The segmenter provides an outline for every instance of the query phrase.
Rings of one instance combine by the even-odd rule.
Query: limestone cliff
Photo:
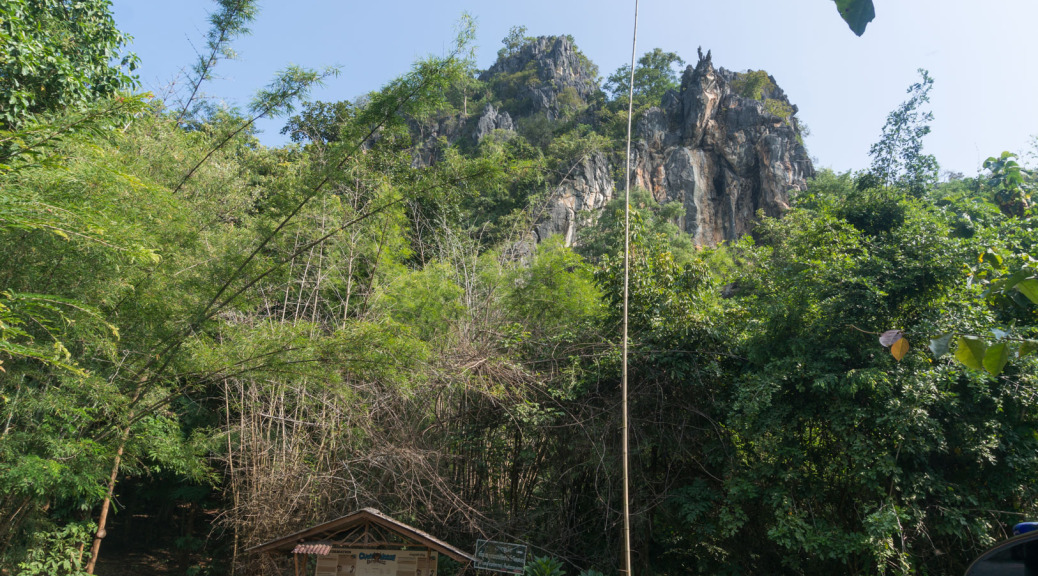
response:
[[[588,155],[572,168],[568,176],[564,179],[548,202],[546,208],[534,228],[535,239],[539,242],[554,234],[563,234],[567,247],[575,242],[577,229],[593,222],[601,208],[613,197],[614,188],[610,174],[611,166],[604,153],[597,152]]]
[[[569,36],[533,38],[513,53],[501,55],[496,63],[479,76],[509,110],[493,111],[494,115],[509,114],[508,125],[525,120],[532,123],[546,120],[551,123],[573,120],[573,115],[587,110],[589,102],[601,92],[597,77],[597,69],[576,47]],[[539,242],[554,234],[562,234],[568,246],[574,243],[577,230],[593,222],[602,208],[613,196],[612,162],[605,150],[588,154],[571,167],[546,204],[540,208],[533,231],[534,240]],[[593,122],[588,115],[587,122]]]
[[[637,121],[631,155],[632,185],[648,189],[660,203],[680,202],[685,209],[677,224],[702,246],[737,239],[751,229],[758,211],[776,217],[788,209],[790,191],[807,189],[805,181],[814,171],[802,142],[796,110],[772,77],[762,72],[737,73],[714,67],[711,56],[701,54],[698,63],[685,69],[679,90],[668,91],[660,104],[641,113]],[[434,139],[443,138],[451,145],[466,138],[477,145],[493,131],[517,132],[525,135],[555,131],[554,126],[589,124],[597,130],[598,108],[604,104],[595,66],[574,47],[571,37],[539,37],[499,57],[498,61],[479,76],[490,91],[479,116],[454,115],[416,128],[416,136],[426,144],[419,147],[415,164],[428,164],[438,160]],[[564,235],[567,245],[576,242],[578,229],[594,222],[600,210],[622,186],[614,182],[614,175],[623,175],[622,143],[616,142],[613,149],[590,153],[572,166],[544,205],[537,207],[532,235],[537,242],[555,234]]]
[[[489,83],[500,96],[512,102],[515,109],[510,111],[514,115],[545,114],[549,120],[556,120],[564,113],[566,108],[577,108],[585,105],[591,96],[599,91],[596,67],[580,53],[568,36],[533,38],[513,53],[501,55],[496,63],[480,75],[480,80]]]
[[[700,245],[713,245],[726,240],[733,240],[749,231],[759,210],[770,216],[780,216],[788,207],[790,190],[805,190],[805,181],[814,171],[801,139],[796,109],[771,77],[759,72],[741,74],[713,67],[711,55],[701,56],[697,64],[684,70],[680,91],[667,92],[659,106],[645,111],[638,120],[631,157],[633,185],[649,190],[660,203],[679,202],[686,208],[678,223]],[[488,127],[496,120],[496,114],[511,112],[513,118],[543,114],[554,120],[561,116],[563,103],[577,100],[576,105],[585,105],[599,88],[593,80],[592,68],[566,37],[535,39],[516,53],[502,58],[480,77],[500,90],[509,90],[513,109],[507,112],[489,109]],[[580,161],[561,184],[534,228],[538,241],[552,234],[563,234],[568,244],[573,242],[580,227],[594,221],[598,209],[612,198],[615,187],[613,165],[622,164],[622,158],[599,153]]]
[[[806,190],[805,178],[813,176],[813,168],[800,137],[795,108],[769,76],[759,95],[743,96],[736,91],[741,75],[722,69],[715,69],[708,54],[684,72],[680,92],[669,92],[659,107],[650,108],[638,121],[632,153],[632,185],[648,189],[659,202],[682,202],[686,214],[678,223],[698,244],[713,245],[725,240],[733,240],[749,231],[758,209],[770,216],[780,216],[788,207],[790,190]]]

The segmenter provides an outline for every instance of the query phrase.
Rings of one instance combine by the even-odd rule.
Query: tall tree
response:
[[[214,68],[221,59],[232,59],[237,56],[231,44],[237,37],[251,33],[248,26],[253,21],[258,10],[256,0],[214,0],[220,8],[210,15],[210,28],[206,36],[207,53],[200,53],[192,68],[193,74],[190,85],[191,90],[181,104],[181,109],[176,121],[181,122],[190,113],[203,83],[211,79]]]
[[[517,54],[523,45],[535,39],[527,34],[528,30],[526,26],[518,25],[510,28],[509,32],[502,40],[503,48],[499,49],[498,56],[500,58],[510,56]]]
[[[634,76],[635,109],[647,105],[657,105],[667,90],[677,89],[680,85],[678,69],[686,63],[674,52],[665,52],[659,48],[655,48],[644,54],[638,61]],[[612,96],[614,100],[626,98],[630,81],[630,64],[625,64],[608,77],[605,83],[605,88]]]
[[[909,98],[889,114],[882,131],[881,139],[871,147],[869,153],[872,158],[871,175],[882,185],[900,187],[918,198],[937,182],[938,166],[935,156],[923,153],[923,138],[931,132],[929,123],[933,120],[933,113],[924,107],[930,102],[929,94],[933,86],[933,80],[928,71],[919,68],[921,80],[908,88]]]

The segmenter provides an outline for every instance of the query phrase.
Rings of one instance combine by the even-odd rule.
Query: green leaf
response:
[[[1016,284],[1015,288],[1035,304],[1038,304],[1038,278],[1031,277],[1023,280]]]
[[[985,354],[983,362],[984,368],[993,375],[997,376],[1001,373],[1009,359],[1009,348],[1005,342],[1001,342],[990,347]]]
[[[1017,355],[1018,358],[1023,358],[1028,355],[1038,350],[1038,340],[1024,340],[1021,344],[1018,350]]]
[[[931,340],[929,347],[931,351],[936,358],[939,358],[949,353],[951,339],[953,335],[952,333],[948,333]]]
[[[984,370],[983,362],[987,349],[987,343],[983,340],[979,338],[971,336],[963,336],[958,338],[958,346],[955,353],[955,358],[964,365],[974,370]]]
[[[863,35],[867,26],[875,17],[875,12],[872,0],[834,0],[841,16],[847,23],[851,30],[859,37]]]
[[[991,263],[992,258],[999,266],[1003,265],[1003,257],[995,251],[993,249],[989,248],[981,255],[979,259],[982,262],[986,262]],[[991,258],[984,258],[988,256]]]

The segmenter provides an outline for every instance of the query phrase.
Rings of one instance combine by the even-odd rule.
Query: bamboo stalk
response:
[[[631,134],[633,111],[633,90],[636,57],[638,15],[638,0],[635,0],[635,10],[629,90],[629,101],[625,169],[625,208],[624,255],[623,318],[622,385],[622,449],[623,471],[623,538],[624,572],[625,576],[632,576],[630,541],[629,463],[628,366],[628,327],[630,248],[630,174]]]
[[[130,434],[130,428],[128,425],[124,430],[114,460],[105,498],[103,502],[98,522],[98,527],[91,546],[90,556],[85,571],[89,574],[93,574],[98,556],[101,543],[106,534],[106,524],[111,502],[114,492],[124,450]],[[133,417],[131,412],[130,421]]]

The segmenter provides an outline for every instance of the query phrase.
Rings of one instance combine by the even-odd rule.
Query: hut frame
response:
[[[354,548],[375,548],[380,549],[437,552],[464,564],[474,562],[472,556],[425,532],[389,517],[372,508],[366,508],[345,516],[250,548],[246,552],[271,556],[291,555],[295,576],[303,576],[306,571],[306,556],[311,555],[327,555],[334,550]]]

